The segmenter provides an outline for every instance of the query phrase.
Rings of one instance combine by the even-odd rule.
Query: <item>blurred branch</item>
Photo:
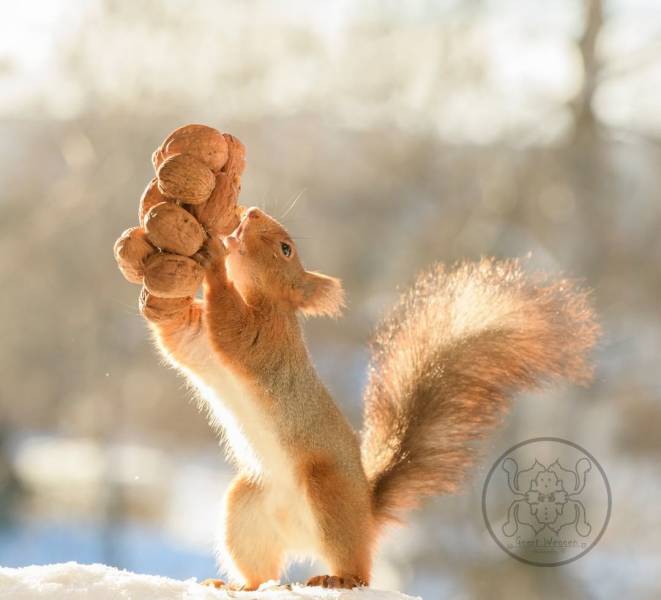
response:
[[[578,43],[583,69],[583,85],[579,93],[572,103],[575,126],[575,137],[582,137],[593,132],[596,126],[596,122],[592,106],[592,102],[599,80],[600,64],[596,54],[596,43],[603,24],[603,0],[584,0],[585,12],[585,25],[583,34]]]

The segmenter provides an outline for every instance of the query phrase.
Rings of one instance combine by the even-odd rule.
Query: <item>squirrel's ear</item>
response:
[[[344,306],[344,292],[340,280],[315,272],[305,271],[301,292],[297,306],[305,315],[310,316],[325,315],[334,317],[339,316],[341,310]]]

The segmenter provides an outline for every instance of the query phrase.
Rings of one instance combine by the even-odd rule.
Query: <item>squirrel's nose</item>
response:
[[[251,207],[246,211],[245,215],[246,219],[256,219],[260,218],[260,213],[261,213],[260,209],[259,209],[255,207]]]

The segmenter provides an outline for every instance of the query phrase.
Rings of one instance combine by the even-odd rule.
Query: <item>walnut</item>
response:
[[[176,154],[166,159],[160,166],[157,173],[158,183],[158,189],[166,198],[194,205],[202,203],[208,199],[215,186],[215,178],[213,172],[201,162],[189,154]]]
[[[188,307],[193,303],[193,297],[189,296],[174,298],[160,298],[152,294],[143,286],[139,299],[139,307],[141,314],[153,322],[162,322],[179,320],[183,322],[188,314]]]
[[[139,219],[140,225],[144,227],[144,220],[147,213],[153,205],[168,201],[161,193],[158,189],[158,181],[155,176],[150,182],[145,189],[139,203]]]
[[[216,177],[216,185],[209,199],[204,203],[189,207],[192,213],[211,235],[228,235],[238,226],[239,222],[237,207],[238,190],[227,174],[221,172]]]
[[[133,283],[142,283],[145,269],[145,260],[156,251],[146,238],[145,231],[141,228],[135,226],[124,231],[114,244],[114,255],[121,272],[127,280]]]
[[[164,252],[151,255],[145,263],[144,284],[150,293],[161,298],[176,298],[188,296],[193,296],[202,282],[204,275],[204,271],[200,265],[192,259],[184,256]]]
[[[176,154],[186,154],[192,156],[204,164],[215,173],[219,172],[228,159],[228,147],[226,139],[218,130],[204,125],[192,124],[178,128],[170,134],[152,156],[153,167],[157,170],[166,159]]]
[[[188,307],[204,276],[203,268],[191,258],[202,246],[207,235],[227,235],[238,226],[240,215],[244,209],[238,203],[242,174],[245,167],[245,149],[242,143],[233,136],[203,125],[187,125],[172,132],[151,157],[157,175],[147,186],[141,197],[139,211],[140,226],[126,230],[115,244],[115,257],[124,276],[130,281],[144,284],[140,302],[141,312],[152,321],[185,318]]]
[[[227,133],[223,135],[227,143],[228,149],[228,158],[222,170],[225,173],[229,176],[233,184],[237,186],[240,190],[240,182],[241,176],[245,168],[245,147],[237,138]]]
[[[199,250],[205,239],[206,235],[203,228],[193,215],[178,205],[168,202],[162,202],[150,208],[145,218],[144,228],[148,239],[153,245],[165,251],[186,256],[191,256]]]

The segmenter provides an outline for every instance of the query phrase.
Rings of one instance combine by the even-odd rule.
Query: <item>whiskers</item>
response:
[[[265,191],[262,196],[258,204],[255,205],[268,215],[275,215],[275,213],[279,211],[279,203],[276,198],[275,203],[273,198],[268,196],[268,192]],[[286,210],[279,216],[275,217],[279,222],[286,217],[295,207],[297,203],[307,190],[306,187],[297,192],[294,196]],[[274,207],[269,206],[274,204]]]
[[[262,201],[258,207],[275,221],[275,227],[271,227],[269,222],[263,223],[259,229],[255,230],[255,234],[264,242],[272,241],[272,238],[278,238],[283,237],[283,233],[280,228],[285,228],[285,237],[288,237],[291,241],[313,239],[313,236],[308,237],[295,235],[287,231],[292,221],[300,221],[303,217],[292,217],[291,213],[305,193],[308,189],[304,188],[294,195],[287,208],[279,217],[272,216],[277,212],[277,201],[274,212],[270,211],[267,205],[275,203],[268,201],[269,199],[266,194],[262,197]],[[287,216],[287,227],[284,226],[283,221]]]
[[[306,190],[306,188],[303,188],[297,193],[291,202],[289,206],[285,211],[277,220],[283,220],[293,209],[297,203],[300,198],[302,197]]]

